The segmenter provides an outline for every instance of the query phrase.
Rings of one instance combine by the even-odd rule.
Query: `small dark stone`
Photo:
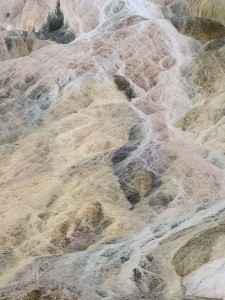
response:
[[[39,86],[30,93],[29,96],[31,99],[37,99],[41,97],[44,93],[48,93],[48,90],[45,86],[41,85]]]
[[[130,101],[131,99],[136,97],[136,95],[128,80],[123,76],[119,75],[114,75],[114,81],[117,86],[118,90],[124,91],[125,94]]]
[[[31,75],[33,76],[27,76],[25,79],[25,83],[27,87],[27,88],[33,85],[37,82],[38,78],[38,77]]]
[[[131,128],[129,136],[129,141],[135,141],[137,145],[141,143],[140,142],[144,137],[142,131],[142,122],[141,122],[137,124],[136,124]]]
[[[140,200],[140,197],[139,193],[138,193],[127,188],[123,188],[122,186],[122,188],[128,201],[133,205],[137,204]]]
[[[126,146],[119,148],[114,154],[111,160],[112,160],[113,164],[117,164],[126,159],[133,151],[137,149],[137,147],[133,146]]]
[[[130,87],[130,84],[124,76],[119,75],[115,75],[114,77],[114,81],[117,86],[119,90],[125,90]]]
[[[12,38],[8,37],[7,37],[3,40],[5,41],[5,45],[7,46],[8,51],[10,51],[12,49],[13,45],[13,43]]]
[[[162,180],[159,178],[158,178],[154,180],[152,185],[152,189],[155,189],[159,187],[163,184]]]
[[[136,282],[140,282],[140,281],[142,277],[142,273],[136,268],[134,270],[133,268],[133,273],[134,281]]]
[[[132,206],[133,206],[139,202],[140,201],[140,197],[139,193],[129,187],[126,186],[126,182],[124,182],[123,177],[119,177],[119,180],[120,186],[123,191],[125,195],[125,196]]]
[[[146,255],[146,257],[149,262],[153,262],[154,261],[154,257],[151,255]]]
[[[211,206],[207,204],[203,204],[197,208],[196,212],[205,210],[209,208]]]
[[[173,229],[177,227],[183,223],[185,221],[183,220],[178,220],[180,221],[176,221],[171,224],[171,229]]]
[[[71,42],[75,39],[75,34],[69,31],[68,30],[66,26],[63,26],[62,28],[53,32],[49,33],[48,38],[51,40],[61,44],[67,44]]]
[[[102,290],[96,290],[96,294],[102,297],[103,297],[103,298],[108,296],[107,292],[106,292]]]
[[[129,256],[124,256],[120,257],[120,258],[122,262],[123,263],[124,263],[129,260]]]
[[[40,94],[37,98],[37,103],[41,110],[47,110],[51,105],[51,100],[45,93],[41,98]]]

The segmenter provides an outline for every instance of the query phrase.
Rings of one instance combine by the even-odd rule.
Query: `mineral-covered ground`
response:
[[[0,0],[0,257],[0,300],[142,300],[188,300],[225,299],[225,0]]]

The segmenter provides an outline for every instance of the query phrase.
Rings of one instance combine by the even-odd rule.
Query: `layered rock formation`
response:
[[[0,60],[0,185],[1,189],[0,208],[1,221],[0,242],[0,299],[69,299],[90,300],[106,298],[110,300],[155,299],[164,300],[225,299],[224,276],[225,215],[224,94],[225,69],[224,65],[225,31],[223,23],[224,1],[202,0],[197,1],[129,0],[83,0],[1,1]]]

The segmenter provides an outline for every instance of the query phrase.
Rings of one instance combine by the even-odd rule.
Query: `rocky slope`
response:
[[[224,25],[225,1],[221,0],[109,0],[19,0],[2,0],[0,6],[0,183],[1,190],[0,205],[1,226],[0,235],[0,299],[18,299],[124,300],[151,299],[166,300],[225,299],[225,156],[225,118],[225,63],[225,29]]]

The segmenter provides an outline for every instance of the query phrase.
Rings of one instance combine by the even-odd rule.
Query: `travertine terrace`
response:
[[[188,300],[225,299],[225,75],[225,0],[1,0],[0,7],[0,218],[0,299],[5,300],[101,300]]]

